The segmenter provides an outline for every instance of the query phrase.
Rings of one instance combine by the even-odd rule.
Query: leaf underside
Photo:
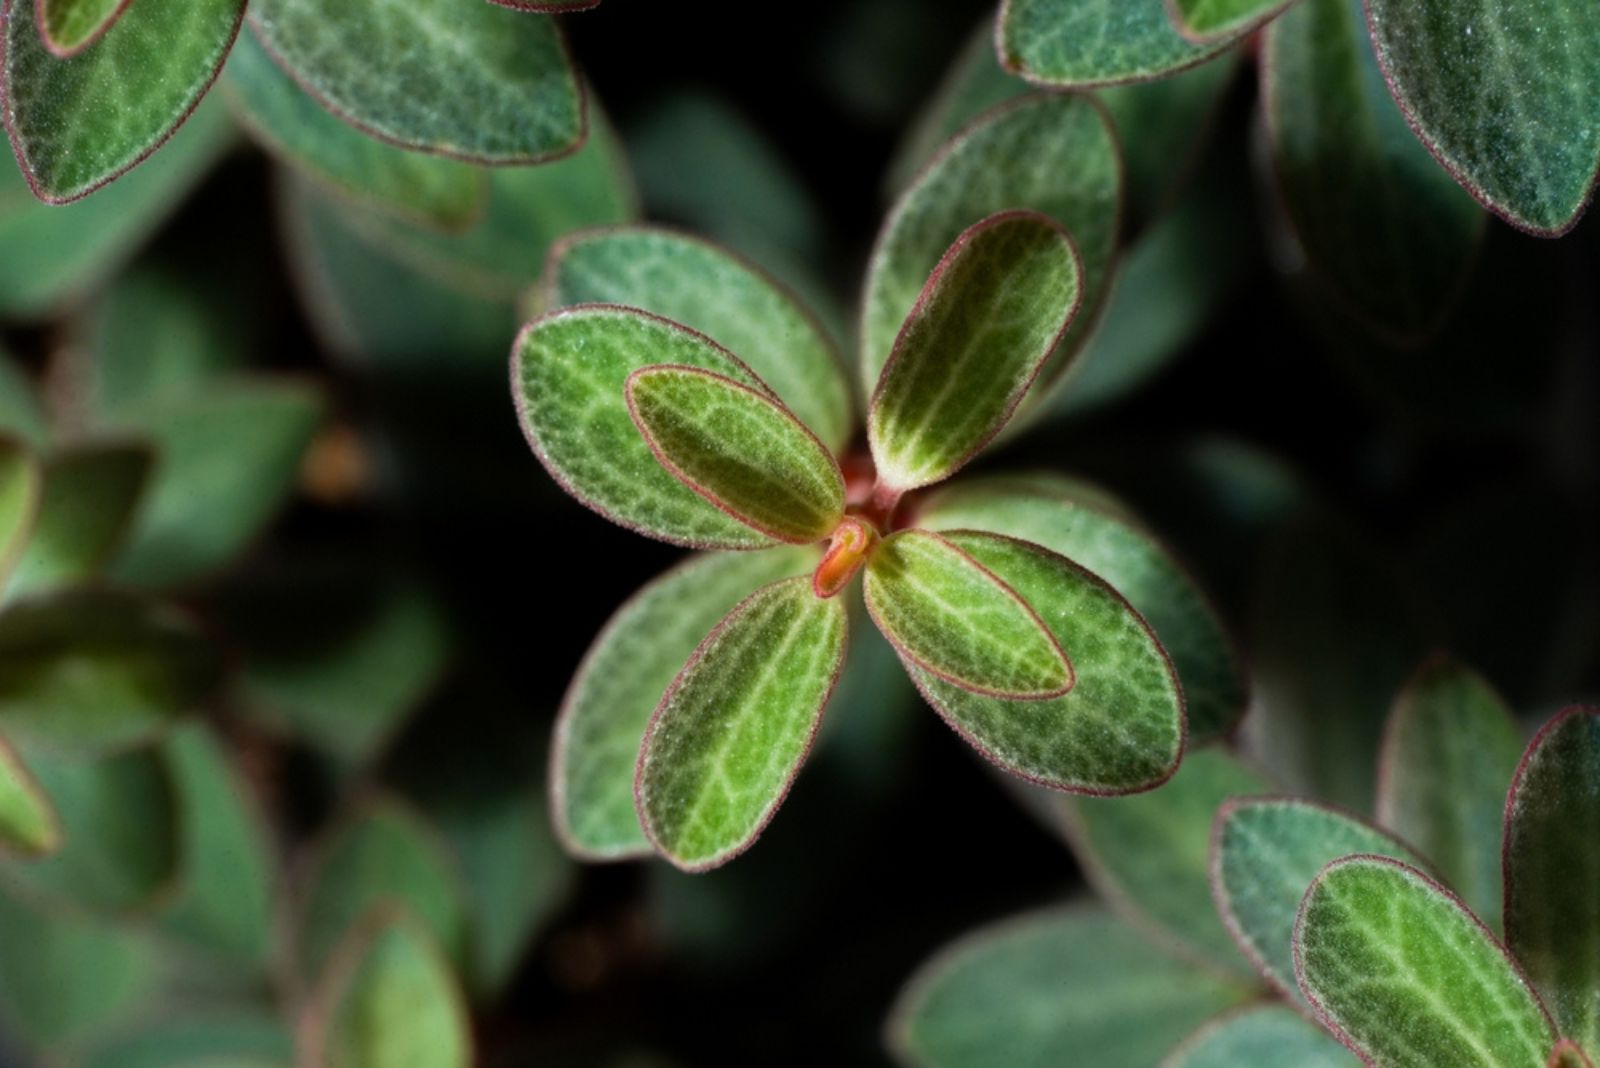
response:
[[[1355,1056],[1327,1032],[1286,1006],[1272,1004],[1247,1009],[1224,1017],[1205,1026],[1162,1062],[1161,1068],[1274,1068],[1291,1065],[1295,1068],[1359,1068],[1360,1063]]]
[[[1008,0],[1002,7],[998,46],[1003,66],[1033,82],[1052,86],[1079,87],[1160,78],[1215,56],[1232,41],[1225,39],[1213,44],[1196,44],[1180,34],[1169,17],[1165,0]]]

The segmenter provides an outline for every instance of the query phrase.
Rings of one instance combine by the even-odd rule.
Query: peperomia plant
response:
[[[1058,804],[1054,814],[1099,891],[1143,939],[1085,904],[978,935],[929,963],[903,994],[889,1038],[908,1064],[950,1066],[983,1063],[974,1054],[1002,1043],[1016,1054],[1007,1063],[1048,1064],[1078,1055],[1106,1065],[1224,1066],[1369,1064],[1381,1068],[1467,1064],[1500,1068],[1590,1064],[1600,997],[1593,978],[1600,928],[1592,875],[1593,777],[1600,754],[1600,711],[1573,707],[1548,722],[1518,760],[1519,738],[1505,705],[1479,677],[1440,658],[1418,671],[1393,707],[1381,752],[1376,825],[1319,801],[1273,794],[1264,776],[1226,750],[1196,752],[1163,791],[1117,803],[1083,800]],[[1141,977],[1127,986],[1095,984],[1109,958],[1121,975]],[[1045,948],[1064,940],[1076,948],[1072,958]],[[1277,1003],[1253,1006],[1267,992]]]

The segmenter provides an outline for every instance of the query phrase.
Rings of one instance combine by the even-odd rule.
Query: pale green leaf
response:
[[[1006,0],[1001,9],[997,46],[1004,67],[1034,82],[1046,85],[1079,87],[1161,78],[1214,57],[1231,41],[1227,37],[1210,44],[1195,44],[1181,35],[1168,16],[1166,0]]]
[[[1201,44],[1234,40],[1267,22],[1291,5],[1294,0],[1166,0],[1167,9],[1178,32],[1188,39]]]
[[[662,540],[699,547],[759,549],[772,541],[719,510],[669,473],[657,461],[627,411],[625,380],[635,371],[652,364],[684,365],[718,373],[750,387],[761,388],[761,381],[735,357],[713,343],[670,322],[631,309],[589,306],[553,312],[530,323],[514,343],[512,380],[519,416],[530,445],[556,480],[583,503],[616,522]]]
[[[1292,1065],[1296,1068],[1358,1068],[1360,1061],[1332,1036],[1299,1014],[1282,1005],[1263,1005],[1225,1016],[1205,1026],[1162,1061],[1161,1068],[1279,1068]]]
[[[1464,288],[1487,217],[1420,146],[1389,94],[1370,48],[1361,0],[1306,0],[1274,21],[1265,37],[1263,101],[1278,186],[1298,243],[1337,299],[1383,336],[1413,343],[1437,330]]]
[[[1521,735],[1504,700],[1479,676],[1449,660],[1434,659],[1413,676],[1401,694],[1387,724],[1380,758],[1376,821],[1416,848],[1485,922],[1498,929],[1502,908],[1501,835],[1506,793],[1522,750]]]
[[[1386,855],[1417,864],[1419,860],[1401,843],[1381,831],[1333,809],[1304,799],[1247,799],[1225,805],[1217,814],[1211,852],[1212,875],[1218,911],[1243,950],[1271,983],[1290,996],[1297,996],[1291,944],[1296,913],[1307,887],[1325,865],[1338,857],[1357,853]]]
[[[1060,696],[1073,687],[1073,666],[1045,621],[1023,596],[954,541],[928,531],[906,530],[884,539],[872,552],[865,571],[864,594],[872,619],[909,665],[963,688],[993,696],[1036,699]]]
[[[1059,476],[1041,474],[973,480],[954,485],[928,501],[916,515],[917,526],[935,530],[976,529],[1034,542],[1084,567],[1114,587],[1151,624],[1178,672],[1185,696],[1190,744],[1202,744],[1226,732],[1244,712],[1247,688],[1229,639],[1203,593],[1162,544],[1135,521],[1125,516],[1120,503],[1102,500],[1098,490]]]
[[[1369,0],[1367,17],[1379,60],[1391,90],[1414,129],[1444,167],[1484,205],[1515,225],[1541,235],[1558,235],[1572,226],[1589,200],[1600,160],[1600,104],[1592,90],[1600,76],[1600,12],[1587,0]]]
[[[334,192],[423,223],[459,231],[471,224],[483,208],[488,196],[488,176],[461,162],[396,147],[362,133],[336,118],[308,94],[264,51],[252,29],[241,32],[226,67],[223,86],[248,130],[273,153]]]
[[[849,390],[837,352],[819,324],[788,292],[754,266],[700,239],[656,228],[634,227],[581,233],[556,244],[543,283],[542,300],[551,308],[583,303],[610,303],[639,308],[703,333],[747,363],[818,437],[835,452],[845,449],[854,430]]]
[[[1055,219],[1070,236],[1080,256],[1082,301],[1076,322],[1042,376],[1051,382],[1086,335],[1109,281],[1121,201],[1122,168],[1106,113],[1089,98],[1070,95],[1035,95],[996,108],[947,144],[893,207],[873,251],[863,303],[860,334],[862,380],[870,393],[926,281],[947,249],[969,226],[999,211],[1034,210]]]
[[[924,696],[958,733],[1003,770],[1040,784],[1076,793],[1122,794],[1151,789],[1168,779],[1176,768],[1184,743],[1184,702],[1177,676],[1151,628],[1125,600],[1100,579],[1066,559],[1030,543],[980,533],[950,534],[948,539],[1017,591],[1049,626],[1058,644],[1072,655],[1077,679],[1069,694],[1049,700],[1010,700],[980,695],[912,667],[911,674]]]
[[[257,0],[250,14],[264,44],[306,90],[344,119],[378,137],[409,147],[486,163],[525,164],[541,162],[577,149],[585,135],[584,100],[557,23],[549,17],[527,15],[485,3],[454,0],[345,0],[333,8],[313,0]]]
[[[7,585],[0,579],[0,590],[7,598],[28,594],[90,578],[98,572],[126,534],[151,467],[152,455],[146,447],[130,444],[85,444],[70,446],[49,455],[43,465],[44,485],[35,530]]]
[[[56,204],[81,198],[136,165],[162,144],[197,105],[222,65],[243,17],[244,0],[192,0],[186,3],[143,3],[131,7],[99,41],[71,59],[58,59],[47,50],[36,27],[35,0],[9,0],[5,25],[6,124],[18,159],[36,196]]]
[[[984,928],[949,946],[922,965],[900,994],[888,1027],[888,1041],[902,1063],[915,1068],[1056,1068],[1070,1064],[1091,1064],[1098,1068],[1148,1068],[1205,1019],[1249,999],[1249,991],[1170,957],[1098,908],[1079,906],[1023,916]]]
[[[695,557],[654,581],[619,608],[591,646],[567,692],[556,727],[550,778],[553,822],[567,849],[588,860],[618,859],[650,852],[636,812],[633,793],[634,772],[646,727],[663,694],[704,637],[747,595],[771,582],[805,573],[814,564],[814,553],[785,547],[757,553],[717,554]]]
[[[646,732],[635,777],[640,819],[648,838],[665,857],[684,870],[706,870],[726,862],[753,844],[781,803],[808,752],[843,662],[848,621],[840,598],[820,599],[812,591],[809,577],[799,576],[766,585],[742,601],[700,644],[661,699]]]
[[[1563,712],[1544,727],[1528,748],[1508,795],[1505,818],[1505,927],[1508,944],[1552,1010],[1561,1033],[1578,1040],[1590,1051],[1600,1050],[1600,832],[1600,708],[1574,707]]]
[[[626,400],[634,421],[661,465],[706,500],[755,530],[782,541],[803,545],[827,538],[844,515],[845,485],[835,458],[805,425],[763,390],[698,368],[654,365],[632,373],[626,381]]]
[[[211,697],[222,675],[217,653],[188,616],[174,608],[114,592],[74,591],[19,602],[0,614],[0,729],[16,741],[37,741],[53,748],[98,751],[125,747],[155,736],[181,715],[195,710]]]
[[[12,746],[0,737],[0,854],[25,858],[38,858],[54,853],[60,848],[62,837],[60,818],[50,800]]]
[[[42,471],[37,460],[21,442],[8,436],[0,435],[0,592],[4,587],[31,538],[40,509],[43,493]]]
[[[431,932],[401,909],[377,907],[369,912],[341,945],[319,987],[309,1042],[313,1063],[330,1068],[465,1068],[473,1062],[471,1028],[464,1000],[451,966]]]
[[[1133,923],[1159,935],[1164,943],[1182,949],[1187,955],[1248,981],[1255,975],[1216,913],[1211,892],[1209,857],[1213,815],[1228,798],[1267,793],[1270,784],[1226,751],[1213,748],[1188,753],[1171,781],[1158,790],[1125,798],[1066,798],[1060,803],[1076,854],[1097,891]]]
[[[1082,297],[1080,260],[1069,236],[1052,220],[1028,211],[992,215],[964,231],[937,265],[902,328],[873,392],[868,418],[868,435],[881,484],[906,491],[943,480],[973,458],[1004,427],[1077,313]]]
[[[47,49],[58,56],[70,56],[82,51],[105,33],[129,5],[130,0],[38,0],[36,11],[39,30]]]
[[[1331,863],[1306,892],[1295,931],[1295,954],[1300,986],[1321,1018],[1372,1063],[1383,1068],[1438,1068],[1445,1065],[1490,1068],[1543,1068],[1556,1038],[1542,1004],[1489,931],[1454,898],[1414,868],[1385,857],[1352,856]]]

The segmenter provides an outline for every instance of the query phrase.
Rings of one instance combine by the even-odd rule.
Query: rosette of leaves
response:
[[[1552,719],[1521,754],[1520,736],[1502,701],[1478,676],[1447,660],[1425,663],[1403,690],[1387,722],[1373,824],[1324,803],[1281,795],[1251,766],[1222,749],[1192,754],[1167,788],[1135,799],[1060,801],[1053,813],[1110,911],[1086,904],[977,933],[928,962],[904,991],[890,1026],[889,1042],[907,1065],[979,1065],[988,1050],[1008,1049],[1007,1063],[1048,1065],[1078,1056],[1103,1065],[1236,1066],[1292,1064],[1427,1068],[1463,1065],[1581,1068],[1594,1062],[1600,999],[1593,964],[1600,949],[1600,913],[1594,882],[1595,771],[1600,764],[1600,711],[1573,707]]]
[[[566,155],[581,146],[588,130],[584,94],[554,13],[591,8],[598,0],[338,0],[257,0],[246,15],[246,0],[204,0],[176,5],[159,0],[4,0],[0,105],[14,152],[31,191],[48,203],[65,203],[87,196],[155,153],[199,106],[233,52],[251,100],[252,127],[276,147],[336,182],[356,181],[379,197],[402,195],[418,210],[453,219],[481,204],[482,184],[467,165],[447,166],[446,159],[489,165],[530,165]],[[262,86],[271,79],[287,79],[304,91],[271,99]],[[420,179],[402,191],[397,178]],[[345,129],[362,131],[356,139],[340,136]]]
[[[528,442],[555,479],[589,508],[649,536],[703,551],[624,604],[591,648],[566,697],[552,752],[555,823],[571,851],[593,860],[658,853],[685,870],[714,868],[750,846],[774,812],[806,757],[845,655],[856,575],[867,615],[890,642],[928,703],[987,759],[1018,777],[1071,793],[1120,794],[1150,789],[1173,774],[1188,732],[1203,739],[1225,730],[1243,706],[1242,685],[1221,629],[1193,582],[1118,504],[1081,485],[1049,477],[960,481],[931,495],[999,433],[1041,378],[1061,374],[1108,259],[1119,181],[1103,113],[1083,98],[1042,96],[999,108],[950,143],[891,213],[872,264],[863,311],[863,375],[870,385],[864,449],[858,448],[849,387],[828,337],[786,292],[739,259],[697,239],[646,227],[580,233],[553,250],[540,299],[553,310],[529,323],[513,347],[513,393]]]

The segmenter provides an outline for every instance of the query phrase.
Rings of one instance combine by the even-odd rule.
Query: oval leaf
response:
[[[1207,45],[1196,44],[1179,33],[1169,17],[1165,0],[1004,0],[996,41],[1003,66],[1037,84],[1070,87],[1085,87],[1160,78],[1213,57],[1229,44],[1227,40]]]
[[[1079,258],[1068,235],[1047,217],[1031,212],[1006,212],[989,217],[962,233],[934,270],[902,328],[873,393],[868,418],[869,440],[880,480],[895,489],[908,490],[943,480],[971,460],[1005,425],[1075,316],[1082,298]]]
[[[1381,831],[1333,809],[1301,798],[1256,798],[1228,802],[1216,813],[1210,855],[1212,885],[1217,909],[1242,950],[1268,981],[1291,997],[1296,996],[1291,942],[1296,912],[1307,887],[1325,865],[1337,857],[1358,853],[1381,854],[1417,863],[1417,858],[1406,846]]]
[[[1163,940],[1216,967],[1252,980],[1255,973],[1239,955],[1234,941],[1215,913],[1207,860],[1213,815],[1224,801],[1234,797],[1267,793],[1269,783],[1224,750],[1208,749],[1189,753],[1170,782],[1161,789],[1127,798],[1066,798],[1061,802],[1074,850],[1099,895],[1124,912],[1133,924],[1161,935]]]
[[[648,226],[590,231],[563,240],[551,249],[541,297],[550,308],[586,303],[608,303],[640,308],[704,334],[745,361],[791,411],[837,454],[847,446],[854,429],[851,396],[838,355],[819,323],[779,283],[734,254],[698,238]]]
[[[973,692],[1013,698],[1041,699],[1064,695],[1073,685],[1073,666],[1040,615],[1011,587],[950,540],[927,531],[908,530],[884,539],[874,550],[865,570],[864,598],[873,620],[908,664]]]
[[[1389,87],[1418,136],[1440,162],[1477,200],[1512,224],[1540,235],[1557,235],[1572,227],[1589,199],[1600,164],[1600,115],[1592,88],[1600,81],[1600,11],[1585,0],[1369,0],[1367,7],[1371,35]]]
[[[52,454],[44,465],[44,486],[35,532],[17,565],[9,585],[0,579],[0,590],[8,596],[23,595],[88,578],[96,574],[127,533],[154,459],[146,447],[124,444],[72,446]]]
[[[1073,651],[1077,679],[1070,693],[1050,700],[1011,700],[981,695],[912,666],[909,673],[928,702],[967,741],[1003,770],[1038,784],[1075,793],[1124,794],[1150,789],[1170,778],[1185,746],[1184,698],[1176,674],[1149,625],[1104,581],[1068,560],[1031,543],[980,533],[949,533],[949,540],[1020,594],[1046,622],[1059,645]]]
[[[585,137],[584,100],[560,31],[554,19],[523,14],[489,4],[454,0],[343,0],[336,10],[314,0],[257,0],[250,16],[267,49],[305,89],[346,121],[376,136],[403,146],[483,163],[531,165],[576,149]]]
[[[1300,245],[1338,300],[1385,337],[1408,343],[1419,342],[1439,327],[1466,284],[1486,217],[1420,146],[1386,90],[1366,33],[1361,0],[1307,0],[1277,19],[1266,31],[1262,95],[1278,187]]]
[[[463,229],[475,219],[487,200],[488,180],[481,172],[461,162],[401,149],[360,133],[330,114],[267,55],[252,29],[241,33],[227,64],[223,86],[240,117],[258,141],[288,163],[338,193],[404,217],[450,229]]]
[[[1521,736],[1505,703],[1481,677],[1448,660],[1437,659],[1422,667],[1403,690],[1387,724],[1379,764],[1377,822],[1417,848],[1477,915],[1497,926],[1502,909],[1501,830],[1507,784],[1512,780],[1521,752]]]
[[[889,1042],[904,1064],[925,1068],[1054,1068],[1077,1063],[1103,1068],[1148,1068],[1202,1021],[1247,999],[1250,992],[1169,956],[1098,908],[1080,906],[1020,917],[982,929],[949,946],[920,967],[900,995],[887,1028]]]
[[[55,55],[65,58],[82,51],[105,33],[128,6],[131,0],[38,0],[36,12],[39,31],[45,45]]]
[[[18,560],[31,538],[42,499],[42,474],[38,463],[31,453],[19,440],[0,434],[0,592],[4,589]]]
[[[1294,929],[1296,974],[1302,991],[1323,1022],[1372,1065],[1482,1065],[1486,1068],[1542,1068],[1555,1039],[1548,1017],[1533,991],[1489,931],[1451,895],[1414,868],[1388,857],[1345,856],[1329,864],[1307,890]]]
[[[30,859],[48,856],[60,848],[62,837],[60,818],[50,800],[11,745],[0,737],[0,854]]]
[[[731,859],[754,843],[783,799],[811,745],[843,662],[847,623],[845,606],[837,599],[815,598],[806,575],[767,585],[741,602],[701,643],[662,698],[647,729],[636,769],[635,788],[640,820],[649,839],[666,858],[685,871],[704,871]]]
[[[773,541],[721,511],[670,474],[657,461],[632,420],[625,397],[627,376],[646,366],[663,363],[701,368],[755,389],[763,388],[761,381],[734,356],[707,339],[673,323],[636,310],[606,306],[585,306],[551,313],[528,324],[513,345],[513,388],[524,433],[537,456],[560,485],[584,504],[617,523],[661,540],[698,547],[745,549],[767,546]]]
[[[1043,373],[1044,383],[1051,382],[1086,335],[1108,283],[1120,214],[1122,174],[1114,137],[1104,110],[1087,96],[1038,94],[994,108],[945,145],[890,212],[872,255],[861,311],[861,370],[865,391],[872,392],[902,327],[946,249],[969,227],[994,213],[1030,209],[1056,220],[1070,235],[1081,261],[1082,304],[1075,323]]]
[[[661,465],[702,497],[753,529],[779,540],[803,545],[828,537],[843,516],[846,495],[843,478],[831,452],[791,413],[765,393],[723,376],[691,367],[653,365],[632,373],[626,381],[626,398],[631,416]]]
[[[634,773],[645,730],[663,694],[708,632],[755,588],[806,573],[815,556],[788,546],[757,553],[708,555],[693,558],[649,584],[618,609],[591,645],[565,696],[557,722],[551,758],[550,783],[554,824],[567,849],[586,860],[622,859],[650,853],[650,845],[639,822],[633,792]]]
[[[146,3],[131,7],[95,45],[70,59],[60,59],[46,49],[35,24],[35,0],[4,0],[4,119],[17,157],[33,191],[41,199],[55,204],[80,199],[137,164],[162,144],[189,115],[214,80],[232,44],[244,12],[245,0],[194,0],[184,3]]]
[[[1334,1038],[1299,1014],[1282,1005],[1267,1005],[1248,1009],[1224,1017],[1204,1027],[1161,1062],[1161,1068],[1275,1068],[1292,1065],[1296,1068],[1358,1068],[1360,1062]]]
[[[1240,37],[1276,16],[1291,4],[1294,0],[1166,0],[1168,12],[1180,34],[1191,41],[1202,44],[1228,41]]]
[[[1506,941],[1548,1003],[1561,1032],[1593,1050],[1600,1050],[1600,971],[1596,967],[1596,952],[1600,945],[1600,839],[1595,832],[1600,820],[1600,708],[1573,707],[1551,720],[1531,743],[1514,778],[1506,804],[1504,832],[1505,915]]]
[[[980,529],[1038,544],[1081,565],[1110,584],[1150,623],[1177,669],[1185,695],[1191,745],[1201,745],[1227,732],[1244,713],[1247,689],[1230,640],[1204,594],[1163,545],[1125,514],[1125,508],[1093,487],[1058,476],[1043,474],[962,481],[937,495],[916,513],[916,526],[933,530]]]

